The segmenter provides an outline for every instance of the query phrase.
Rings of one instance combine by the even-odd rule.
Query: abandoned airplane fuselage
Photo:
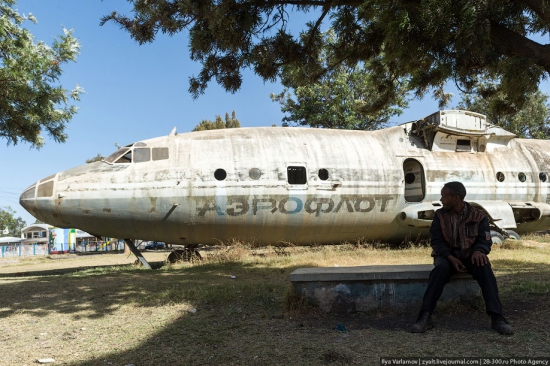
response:
[[[104,160],[60,172],[37,182],[21,195],[20,202],[35,217],[54,226],[78,228],[98,236],[161,241],[178,244],[214,244],[233,238],[257,244],[278,244],[287,242],[301,245],[352,242],[360,239],[397,241],[427,233],[434,211],[440,208],[440,190],[445,182],[462,181],[468,190],[466,200],[484,209],[498,227],[522,233],[550,228],[550,178],[550,141],[519,139],[507,131],[487,124],[484,116],[466,111],[440,111],[422,120],[374,132],[340,130],[289,128],[244,128],[175,134],[134,143],[119,150]]]

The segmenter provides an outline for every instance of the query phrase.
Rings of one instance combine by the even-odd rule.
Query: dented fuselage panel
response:
[[[426,122],[414,122],[374,132],[296,128],[243,128],[185,133],[141,141],[123,148],[104,160],[64,171],[39,181],[21,195],[20,203],[38,219],[59,227],[74,227],[100,236],[160,241],[179,244],[214,244],[233,238],[259,244],[293,243],[302,245],[350,242],[363,239],[397,241],[427,233],[434,210],[440,208],[440,190],[445,182],[458,180],[464,183],[468,191],[466,201],[501,202],[493,205],[486,204],[488,213],[497,225],[520,232],[548,229],[550,225],[549,185],[550,143],[546,141],[516,139],[507,132],[485,124],[483,115],[471,114],[476,121],[470,121],[464,111],[441,111],[439,116],[454,117],[455,124],[437,125],[437,116]],[[461,117],[469,122],[461,128]],[[491,207],[498,207],[498,212],[491,212]]]

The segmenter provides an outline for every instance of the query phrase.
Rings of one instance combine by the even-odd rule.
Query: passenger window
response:
[[[329,174],[327,169],[320,169],[318,173],[319,179],[325,181],[329,178]]]
[[[227,176],[227,172],[223,169],[219,168],[221,169],[217,169],[214,173],[215,178],[219,181],[221,181],[225,180]]]
[[[289,166],[287,169],[287,179],[289,184],[307,184],[306,169],[305,167],[297,166]]]
[[[256,180],[260,179],[261,175],[261,173],[260,169],[256,168],[251,168],[249,172],[249,175],[251,179]]]
[[[150,161],[151,156],[151,152],[149,148],[135,148],[133,154],[134,154],[133,158],[135,163],[144,162]]]
[[[152,157],[153,161],[160,160],[164,160],[169,158],[169,149],[165,147],[162,147],[158,148],[153,148],[152,155]]]

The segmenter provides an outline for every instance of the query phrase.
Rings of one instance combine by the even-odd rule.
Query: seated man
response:
[[[498,293],[497,283],[487,256],[490,251],[492,244],[488,219],[484,212],[473,207],[464,200],[467,191],[461,182],[451,182],[445,184],[441,192],[441,200],[443,208],[436,211],[430,230],[431,244],[433,249],[434,267],[430,274],[428,286],[424,295],[419,317],[410,330],[414,333],[422,333],[434,327],[431,316],[442,293],[445,285],[453,274],[460,272],[469,272],[480,285],[485,302],[487,314],[491,316],[492,328],[502,334],[513,334],[513,329],[502,315],[502,308]]]

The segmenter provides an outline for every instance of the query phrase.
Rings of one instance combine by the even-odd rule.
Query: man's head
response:
[[[450,182],[445,184],[441,191],[441,200],[443,207],[448,210],[452,210],[458,213],[462,211],[463,207],[463,201],[466,195],[466,190],[464,186],[461,182]]]

